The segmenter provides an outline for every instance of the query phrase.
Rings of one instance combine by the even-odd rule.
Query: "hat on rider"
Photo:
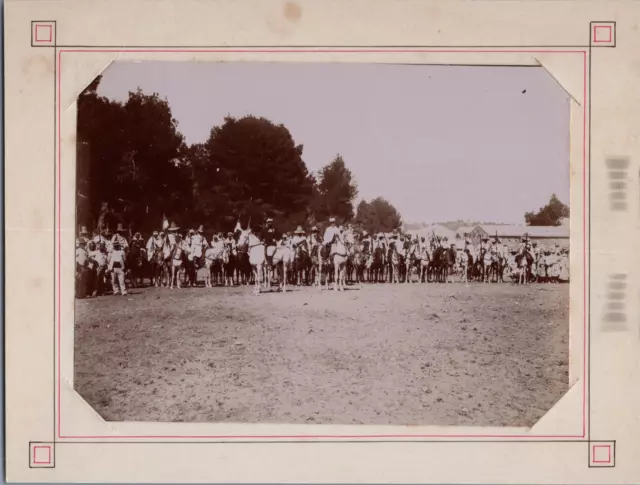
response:
[[[533,241],[532,244],[533,246],[537,246],[538,242],[537,244],[537,241]]]
[[[104,230],[104,235],[107,237],[112,236],[113,233],[111,231],[108,227]]]
[[[273,219],[271,218],[267,218],[266,221],[267,224],[272,223],[273,223]]]
[[[331,223],[335,223],[336,222],[336,218],[332,216],[332,217],[329,218],[329,222]]]
[[[85,235],[89,235],[90,234],[86,226],[82,226],[81,231],[80,229],[80,234],[81,236],[87,234]]]
[[[362,234],[363,237],[367,237],[369,235],[367,231],[365,229]]]
[[[171,224],[168,228],[169,231],[176,231],[180,229],[179,226],[177,226],[175,222],[171,222]]]
[[[154,236],[158,236],[158,234],[159,234],[157,230],[155,231],[153,231],[152,235]]]
[[[200,225],[197,230],[197,232],[201,233],[204,232],[204,226],[202,225]]]
[[[311,230],[312,233],[318,232],[318,228],[315,226],[313,226]]]
[[[486,236],[483,236],[482,239],[482,241],[487,241],[490,239]]]
[[[233,237],[233,233],[232,232],[228,232],[227,235],[229,237]],[[200,233],[200,230],[199,231]]]
[[[122,224],[123,223],[118,223],[118,225],[116,229],[116,233],[125,232],[125,230]]]
[[[305,234],[305,232],[301,226],[298,226],[296,230],[295,229],[295,234]]]

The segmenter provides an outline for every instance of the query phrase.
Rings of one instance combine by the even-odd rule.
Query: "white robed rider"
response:
[[[335,217],[330,217],[329,221],[330,225],[326,228],[323,239],[323,243],[330,249],[333,242],[337,240],[342,242],[342,235],[340,230],[337,226]]]

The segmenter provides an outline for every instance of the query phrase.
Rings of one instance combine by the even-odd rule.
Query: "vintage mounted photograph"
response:
[[[533,426],[569,389],[570,186],[569,181],[570,96],[543,67],[302,63],[115,61],[78,96],[76,188],[75,389],[106,421],[136,421],[403,425]]]

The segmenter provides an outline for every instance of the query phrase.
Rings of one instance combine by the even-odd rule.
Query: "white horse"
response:
[[[345,237],[341,234],[335,234],[332,243],[330,255],[330,259],[333,263],[334,267],[334,290],[339,291],[344,291],[346,275],[346,265],[348,258],[348,253],[343,238]]]
[[[223,279],[224,284],[224,266],[229,262],[229,251],[226,245],[217,243],[219,244],[213,244],[212,247],[206,249],[205,254],[205,266],[206,270],[205,281],[205,286],[210,288],[213,287],[212,280],[212,276],[213,270],[219,266]]]
[[[279,287],[283,292],[287,292],[287,281],[289,274],[289,272],[293,265],[294,253],[290,246],[285,242],[279,241],[276,246],[275,251],[272,256],[271,261],[271,267],[267,267],[267,283],[269,287],[271,284],[271,276],[272,270],[277,270],[281,268],[281,271],[279,279]]]
[[[245,247],[249,256],[249,262],[253,271],[255,282],[253,294],[258,295],[260,292],[263,279],[263,269],[265,269],[266,256],[264,243],[258,239],[258,237],[253,234],[250,229],[242,230],[238,240],[237,247]]]

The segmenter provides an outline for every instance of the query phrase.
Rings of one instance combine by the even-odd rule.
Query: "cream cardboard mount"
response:
[[[5,12],[6,369],[7,480],[11,482],[194,482],[619,483],[636,483],[640,478],[639,444],[640,370],[639,257],[635,249],[640,233],[639,157],[640,97],[636,96],[640,69],[640,3],[634,2],[524,2],[274,1],[205,2],[185,0],[147,2],[101,1],[8,1]],[[469,427],[207,424],[106,422],[73,390],[74,268],[75,208],[76,96],[101,72],[117,59],[216,62],[333,62],[542,66],[571,97],[571,251],[570,388],[560,401],[530,429]]]

